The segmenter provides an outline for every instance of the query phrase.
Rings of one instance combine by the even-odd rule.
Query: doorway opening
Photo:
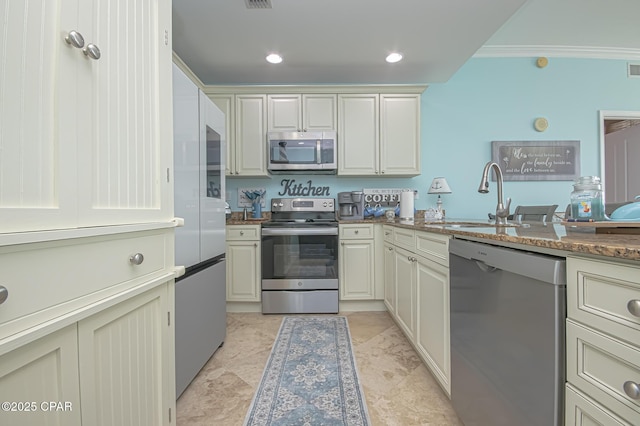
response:
[[[640,152],[640,111],[600,111],[600,170],[605,196],[605,205],[618,206],[628,202],[634,201],[635,196],[640,195]]]

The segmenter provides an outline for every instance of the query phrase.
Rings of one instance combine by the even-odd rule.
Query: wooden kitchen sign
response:
[[[505,181],[522,181],[531,180],[554,181],[565,181],[574,180],[580,176],[580,141],[492,141],[492,160],[500,166]]]

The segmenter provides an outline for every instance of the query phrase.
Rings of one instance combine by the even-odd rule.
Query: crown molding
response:
[[[491,45],[481,47],[472,57],[477,58],[518,57],[537,57],[541,56],[548,57],[580,58],[595,59],[640,60],[640,49],[624,48],[591,47],[575,46],[557,46],[535,45]]]
[[[199,89],[204,90],[205,86],[202,82],[184,62],[174,51],[172,57],[173,63],[184,72],[187,76]]]

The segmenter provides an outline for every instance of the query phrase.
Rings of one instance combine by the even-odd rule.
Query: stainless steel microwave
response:
[[[333,174],[337,173],[337,144],[335,131],[314,131],[312,132],[271,132],[267,133],[268,149],[268,169],[270,173],[290,174],[301,173],[312,173]]]

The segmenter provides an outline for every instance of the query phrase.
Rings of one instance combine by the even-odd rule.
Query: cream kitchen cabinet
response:
[[[396,301],[396,319],[401,328],[410,342],[415,345],[416,315],[416,270],[415,263],[417,259],[411,251],[395,246],[395,261],[394,265],[395,273]]]
[[[260,241],[261,231],[260,225],[233,225],[226,228],[226,250],[227,302],[261,302],[261,245]]]
[[[208,96],[224,114],[225,118],[226,144],[225,173],[227,175],[234,175],[236,170],[235,155],[235,96],[232,94],[216,95],[218,94],[209,94]]]
[[[260,94],[235,95],[234,134],[234,140],[229,139],[228,145],[233,147],[229,149],[234,158],[229,159],[229,174],[236,176],[268,176],[267,169],[267,146],[266,142],[267,122],[267,96]]]
[[[77,324],[72,324],[26,345],[0,356],[0,401],[12,403],[7,411],[5,405],[0,412],[0,424],[7,425],[29,424],[36,425],[54,424],[63,425],[81,425],[81,410],[80,399],[77,330]],[[63,403],[63,410],[49,410],[47,405],[49,401]]]
[[[338,139],[339,143],[338,174],[343,175],[378,176],[415,176],[420,174],[420,94],[338,94]]]
[[[305,131],[328,130],[335,130],[337,122],[337,98],[335,94],[274,94],[268,96],[268,131]]]
[[[448,249],[448,237],[436,234],[421,232],[416,232],[416,254],[414,263],[416,264],[416,328],[415,345],[418,352],[446,393],[450,395],[450,319]]]
[[[450,331],[448,247],[449,236],[417,231],[399,227],[392,228],[385,226],[385,303],[390,312],[429,369],[446,393],[450,395]]]
[[[375,289],[374,268],[375,264],[374,233],[374,224],[339,224],[340,245],[339,250],[339,266],[340,300],[375,300]]]
[[[384,302],[387,309],[391,314],[392,316],[396,314],[396,287],[395,264],[395,247],[393,244],[393,227],[386,225],[382,226],[383,239],[382,243],[383,247],[383,259],[384,295]]]
[[[174,355],[173,294],[175,285],[171,282],[130,299],[83,320],[78,323],[80,395],[83,424],[156,425],[175,424],[175,389],[174,376],[175,362]]]
[[[77,321],[0,356],[0,396],[3,401],[13,401],[32,404],[30,413],[6,411],[0,411],[0,424],[54,424],[77,425],[83,424],[160,425],[175,424],[175,399],[173,341],[173,280],[115,304],[100,309],[100,304],[94,307],[96,312]],[[60,403],[52,409],[48,402]]]
[[[566,424],[638,424],[640,417],[640,267],[621,263],[574,257],[567,257],[567,318],[566,343],[567,365],[567,405],[565,420]]]
[[[0,200],[0,218],[5,232],[19,232],[170,220],[172,215],[171,148],[171,68],[171,3],[167,0],[147,0],[125,3],[120,8],[103,8],[96,1],[56,0],[37,3],[26,8],[21,0],[7,0],[4,9],[6,26],[0,37],[0,66],[3,76],[0,86],[2,96],[0,140],[12,142],[4,144],[0,164],[0,179],[3,183]]]

